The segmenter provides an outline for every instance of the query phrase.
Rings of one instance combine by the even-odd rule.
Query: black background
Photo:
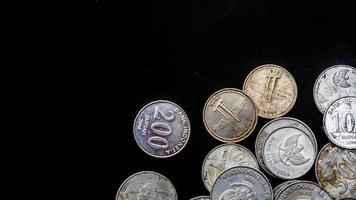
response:
[[[131,174],[144,170],[156,171],[166,176],[175,186],[180,199],[187,199],[200,195],[208,195],[201,178],[201,165],[207,153],[213,148],[221,143],[210,136],[203,125],[202,110],[206,100],[213,92],[226,87],[242,88],[243,82],[248,73],[257,66],[267,63],[279,64],[291,72],[298,84],[298,96],[294,107],[286,116],[298,118],[310,126],[317,138],[319,149],[328,141],[322,130],[322,115],[315,106],[312,93],[313,85],[316,78],[326,67],[336,64],[347,64],[356,66],[355,42],[356,38],[355,10],[351,3],[339,0],[332,3],[301,0],[297,1],[273,0],[258,1],[254,0],[161,0],[137,2],[132,0],[124,5],[122,1],[92,0],[80,0],[80,17],[79,26],[81,30],[79,54],[81,71],[77,93],[83,98],[79,104],[85,108],[78,117],[82,123],[79,129],[82,147],[79,158],[87,161],[90,194],[97,199],[113,199],[121,183]],[[132,132],[132,125],[136,114],[146,104],[157,99],[165,99],[175,102],[185,110],[191,122],[191,137],[185,148],[178,154],[170,158],[158,159],[145,154],[136,144]],[[256,128],[249,138],[239,143],[247,147],[254,152],[254,144],[257,133],[268,120],[259,117]],[[300,179],[316,181],[313,169]],[[283,181],[268,176],[273,187]]]

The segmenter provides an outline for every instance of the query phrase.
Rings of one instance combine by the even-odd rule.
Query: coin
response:
[[[204,107],[203,114],[203,121],[206,128],[211,135],[215,138],[223,142],[238,142],[243,140],[249,136],[254,129],[256,125],[257,121],[257,111],[255,105],[249,96],[242,91],[234,88],[227,88],[218,91],[213,94],[207,101]]]
[[[136,116],[133,127],[134,137],[139,147],[146,153],[154,157],[163,158],[169,157],[175,155],[183,149],[187,143],[189,138],[191,129],[188,117],[182,108],[181,108],[176,104],[172,102],[164,100],[159,100],[150,103],[143,107]]]
[[[356,150],[352,150],[344,149],[338,147],[328,142],[321,150],[318,155],[315,167],[315,172],[317,180],[322,187],[333,197],[338,199],[356,197]]]
[[[210,200],[210,197],[208,196],[200,196],[192,198],[189,200]]]
[[[116,200],[125,200],[129,199],[146,200],[154,200],[158,199],[167,200],[176,200],[178,199],[176,191],[173,185],[167,178],[160,174],[155,172],[149,171],[142,171],[132,175],[123,182],[120,187],[118,191],[116,196]]]
[[[277,177],[284,179],[293,179],[298,178],[305,174],[310,170],[313,165],[315,159],[316,153],[314,149],[313,144],[310,138],[304,132],[299,129],[292,127],[284,127],[279,129],[278,129],[268,136],[263,146],[262,151],[262,155],[263,161],[269,171]]]
[[[340,147],[348,149],[356,149],[356,123],[355,125],[356,117],[356,97],[350,97],[343,97],[336,100],[328,107],[324,114],[323,121],[324,130],[331,142]]]
[[[356,96],[356,68],[346,65],[334,65],[324,70],[318,77],[315,82],[313,90],[313,95],[315,103],[318,108],[323,114],[325,111],[332,102],[339,98],[347,96]]]
[[[258,170],[248,167],[242,166],[238,166],[226,170],[219,175],[214,184],[211,191],[211,200],[238,199],[258,199],[271,200],[273,199],[272,188],[268,180],[264,174]]]
[[[332,200],[332,198],[325,190],[315,183],[308,181],[299,181],[294,183],[293,183],[288,186],[281,191],[276,197],[275,195],[275,200],[327,200]]]
[[[254,69],[246,78],[243,85],[243,89],[252,99],[255,103],[258,109],[258,116],[269,119],[274,118],[280,117],[284,115],[289,112],[294,105],[297,97],[297,86],[295,81],[293,77],[287,70],[280,66],[273,64],[265,64]]]
[[[280,184],[273,189],[273,194],[275,197],[284,189],[290,185],[294,183],[298,182],[298,180],[290,180],[285,182],[284,182]]]
[[[237,166],[246,166],[254,168],[259,169],[257,161],[253,154],[246,148],[241,145],[235,144],[224,144],[214,148],[214,149],[209,152],[204,161],[202,167],[202,177],[205,187],[210,191],[218,175],[223,171],[230,168]]]

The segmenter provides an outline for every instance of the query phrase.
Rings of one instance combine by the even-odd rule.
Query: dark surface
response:
[[[201,178],[201,165],[207,153],[213,148],[221,143],[210,136],[203,125],[202,112],[205,101],[214,91],[227,87],[242,88],[244,79],[250,71],[261,64],[272,63],[285,67],[294,77],[298,86],[298,96],[295,106],[286,116],[294,117],[303,121],[311,127],[317,137],[319,149],[328,141],[322,130],[322,115],[315,106],[312,93],[314,81],[322,70],[334,64],[347,64],[356,66],[355,44],[356,40],[354,9],[349,2],[339,1],[332,3],[317,3],[313,1],[283,1],[229,0],[181,0],[171,1],[167,0],[136,2],[131,1],[130,5],[123,5],[121,1],[98,1],[80,0],[80,27],[81,31],[79,52],[81,60],[80,78],[78,92],[84,98],[79,104],[85,107],[84,112],[77,116],[80,120],[81,152],[78,159],[86,161],[89,183],[87,190],[96,199],[112,200],[122,182],[133,173],[144,170],[150,170],[158,172],[170,179],[175,186],[180,200],[200,195],[208,195]],[[158,159],[145,154],[135,143],[132,131],[132,126],[135,115],[145,104],[158,99],[165,99],[175,102],[185,110],[189,117],[192,127],[191,137],[185,149],[175,156],[167,159]],[[250,137],[240,143],[254,152],[255,135],[268,120],[259,118],[256,128]],[[313,169],[312,170],[300,179],[316,181]],[[274,187],[283,181],[267,176]]]

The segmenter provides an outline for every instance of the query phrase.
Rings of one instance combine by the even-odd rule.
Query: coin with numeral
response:
[[[297,86],[295,81],[293,77],[287,70],[280,66],[273,64],[265,64],[254,69],[246,78],[243,85],[243,89],[252,99],[255,103],[258,108],[258,115],[261,117],[270,119],[280,117],[284,115],[289,112],[294,105],[296,101],[297,95]]]
[[[208,196],[200,196],[192,198],[189,200],[210,200],[210,197]]]
[[[275,196],[275,200],[332,200],[332,198],[325,190],[315,183],[308,181],[297,181],[291,184],[290,184],[281,191]]]
[[[143,107],[136,116],[133,127],[134,137],[139,147],[145,152],[153,157],[164,158],[175,155],[183,149],[187,143],[190,135],[191,129],[188,117],[182,108],[181,108],[176,104],[172,102],[164,100],[159,100],[150,103]]]

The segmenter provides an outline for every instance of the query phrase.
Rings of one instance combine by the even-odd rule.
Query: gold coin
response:
[[[254,129],[256,125],[257,121],[257,109],[251,98],[241,90],[233,88],[228,88],[217,91],[213,94],[207,101],[204,107],[203,114],[203,118],[204,124],[209,133],[215,138],[223,142],[238,142],[243,140],[249,136]]]
[[[244,82],[243,91],[247,93],[252,99],[256,105],[258,109],[258,115],[261,117],[270,119],[280,117],[284,115],[289,112],[294,105],[297,97],[297,86],[295,81],[293,77],[287,70],[280,66],[272,64],[265,64],[254,69],[247,77]]]

